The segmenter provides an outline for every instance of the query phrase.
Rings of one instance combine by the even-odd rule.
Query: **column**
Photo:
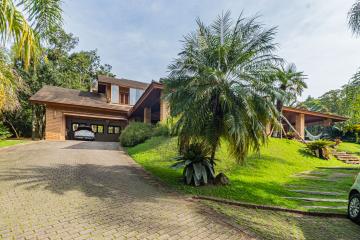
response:
[[[144,123],[151,123],[151,108],[149,107],[145,107],[144,110]]]
[[[170,113],[170,107],[168,101],[164,100],[164,96],[162,91],[161,93],[160,100],[160,121],[166,120],[169,117]]]
[[[295,128],[298,133],[299,133],[301,138],[304,139],[305,127],[305,115],[301,113],[299,113],[296,115],[295,124]]]

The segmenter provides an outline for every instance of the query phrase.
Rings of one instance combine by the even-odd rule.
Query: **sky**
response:
[[[230,10],[235,20],[243,10],[245,16],[260,15],[259,21],[263,23],[265,28],[278,26],[275,42],[279,44],[276,54],[290,63],[295,63],[299,71],[303,71],[307,78],[308,89],[303,92],[302,100],[309,95],[317,97],[330,90],[338,88],[347,83],[360,66],[360,37],[354,37],[347,25],[347,13],[355,0],[215,0],[184,0],[180,1],[158,0],[151,1],[147,0],[64,0],[64,29],[78,37],[80,41],[77,50],[88,50],[97,49],[103,63],[110,64],[113,68],[113,73],[120,77],[146,82],[164,77],[168,74],[167,67],[181,50],[183,37],[196,29],[195,21],[198,16],[204,23],[209,24],[221,13]]]

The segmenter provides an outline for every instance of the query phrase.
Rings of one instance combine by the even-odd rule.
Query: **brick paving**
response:
[[[150,177],[123,152],[118,150],[118,143],[85,142],[66,141],[62,142],[47,142],[18,146],[0,150],[0,239],[252,239],[225,219],[199,203],[188,201],[182,196],[175,194],[158,184]]]

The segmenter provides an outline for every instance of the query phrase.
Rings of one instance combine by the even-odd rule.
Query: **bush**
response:
[[[11,136],[12,135],[6,126],[5,127],[1,121],[0,124],[0,140],[2,140],[7,138]]]
[[[335,143],[330,141],[322,140],[317,140],[315,141],[314,141],[307,143],[307,149],[315,155],[320,158],[325,159],[329,159],[330,157],[330,146],[336,145],[335,144]]]
[[[153,132],[152,136],[169,136],[170,132],[168,126],[164,124],[160,123],[159,123],[153,128]]]
[[[130,122],[128,126],[123,130],[120,136],[120,141],[123,146],[127,147],[131,147],[144,142],[145,140],[149,139],[152,135],[152,127],[150,124],[146,124],[141,122]]]
[[[183,174],[184,182],[189,185],[193,185],[198,186],[205,184],[214,180],[215,176],[214,170],[209,160],[210,151],[204,144],[198,143],[192,143],[185,149],[183,155],[174,158],[177,162],[170,167],[175,168],[183,168]]]

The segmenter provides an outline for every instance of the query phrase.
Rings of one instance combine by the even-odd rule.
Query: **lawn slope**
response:
[[[342,166],[348,166],[333,158],[326,160],[321,160],[307,153],[304,148],[303,144],[294,140],[280,139],[270,139],[267,145],[261,148],[260,154],[254,153],[249,155],[244,165],[240,165],[236,164],[234,158],[228,155],[227,144],[223,142],[217,154],[218,161],[216,167],[216,172],[224,172],[230,179],[232,185],[224,187],[218,186],[193,187],[183,185],[182,180],[182,174],[180,170],[174,170],[169,167],[174,162],[170,159],[176,155],[176,148],[177,138],[155,137],[144,143],[128,149],[128,153],[140,164],[147,170],[168,184],[186,193],[218,197],[266,205],[272,205],[305,210],[304,205],[338,206],[338,203],[306,203],[301,200],[287,199],[283,197],[300,196],[296,193],[289,191],[289,186],[302,189],[302,188],[326,191],[330,191],[335,188],[344,193],[340,197],[344,199],[353,180],[353,175],[357,172],[356,170],[343,176],[335,173],[342,178],[336,179],[328,179],[332,170],[324,169],[320,169],[317,167]],[[307,176],[307,172],[324,175],[324,179],[320,179],[315,175]],[[328,196],[319,196],[322,198],[332,198]],[[301,197],[314,197],[312,196],[307,196],[302,194]],[[345,202],[339,205],[345,206]]]

